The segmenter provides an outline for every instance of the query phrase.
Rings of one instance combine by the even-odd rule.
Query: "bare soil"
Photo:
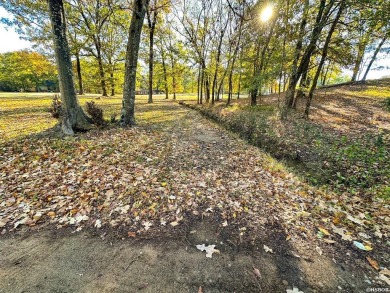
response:
[[[304,292],[362,292],[371,285],[364,282],[365,276],[361,270],[354,267],[353,260],[347,257],[339,262],[331,256],[320,256],[303,248],[295,248],[295,254],[302,254],[299,259],[292,254],[292,249],[276,231],[270,231],[276,238],[273,244],[276,248],[274,253],[266,253],[260,245],[250,248],[233,245],[225,238],[218,235],[217,226],[207,221],[203,221],[195,224],[183,239],[164,239],[158,238],[146,240],[118,239],[105,239],[91,232],[73,233],[59,230],[45,231],[24,236],[13,236],[0,240],[0,292],[211,292],[285,292],[295,286]],[[215,243],[220,252],[207,259],[205,253],[196,249],[194,244]],[[260,276],[253,270],[258,268]]]

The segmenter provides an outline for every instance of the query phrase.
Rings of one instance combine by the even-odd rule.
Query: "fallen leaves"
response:
[[[254,267],[251,268],[253,268],[253,272],[257,278],[261,278],[261,275],[260,270]]]
[[[385,240],[390,232],[386,224],[385,203],[376,215],[365,203],[347,195],[332,194],[307,185],[281,167],[273,160],[257,149],[231,137],[202,119],[194,119],[190,116],[184,119],[178,117],[178,123],[168,124],[157,130],[151,130],[150,125],[127,129],[115,129],[83,134],[71,140],[46,138],[35,140],[30,138],[1,147],[0,158],[0,229],[6,232],[25,226],[30,227],[49,223],[58,228],[71,226],[76,230],[87,226],[97,228],[106,227],[122,229],[127,236],[133,238],[143,233],[165,232],[183,228],[189,217],[201,218],[215,216],[220,219],[219,227],[226,230],[238,228],[238,236],[245,241],[260,227],[264,227],[271,221],[279,225],[286,231],[285,240],[293,244],[298,237],[309,239],[317,235],[319,242],[331,244],[342,241],[363,240],[365,249],[370,249],[364,241]],[[312,245],[318,254],[322,254],[323,246]],[[275,253],[265,244],[263,248],[266,253]],[[186,130],[179,123],[190,125]]]
[[[286,292],[289,293],[304,293],[304,292],[299,290],[297,287],[293,287],[292,291],[291,289],[287,289]]]
[[[366,258],[370,265],[376,270],[380,270],[380,268],[377,261],[376,261],[370,257],[367,256]]]
[[[371,251],[372,249],[372,247],[368,245],[365,245],[357,241],[353,241],[353,245],[360,249],[361,250],[367,251]]]
[[[215,250],[216,245],[210,245],[206,246],[205,244],[200,244],[202,245],[196,245],[196,248],[201,251],[205,251],[206,253],[206,257],[208,258],[212,258],[213,253],[220,253],[220,251],[216,249]]]
[[[273,250],[267,246],[265,245],[263,245],[263,248],[266,253],[273,253]]]

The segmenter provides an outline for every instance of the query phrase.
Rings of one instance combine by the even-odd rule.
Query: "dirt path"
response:
[[[316,206],[323,203],[319,198],[306,196],[314,192],[280,169],[277,164],[259,150],[252,147],[203,118],[197,113],[168,102],[158,102],[142,111],[152,110],[157,107],[171,118],[159,124],[157,116],[153,124],[142,122],[136,132],[148,138],[147,144],[158,148],[160,157],[153,168],[148,165],[148,174],[153,174],[154,167],[158,172],[155,176],[140,175],[134,184],[142,187],[139,197],[147,193],[165,201],[158,204],[164,212],[153,211],[143,220],[126,219],[126,226],[122,217],[125,200],[120,198],[110,199],[112,195],[111,189],[105,193],[106,198],[97,215],[90,210],[89,220],[64,229],[44,228],[31,233],[29,228],[10,228],[0,240],[0,292],[211,292],[285,292],[296,287],[305,292],[363,292],[368,288],[385,288],[385,284],[376,279],[377,275],[366,263],[364,253],[342,245],[321,242],[315,237],[317,222],[308,216]],[[215,253],[211,259],[195,247],[201,244],[215,244],[220,253]],[[3,206],[0,214],[7,219],[18,210]],[[97,216],[103,222],[103,228],[95,229]],[[154,190],[146,189],[156,184],[156,176],[162,183]],[[130,198],[130,206],[141,205],[136,199]],[[58,222],[53,216],[49,227]],[[137,212],[137,218],[144,214]]]

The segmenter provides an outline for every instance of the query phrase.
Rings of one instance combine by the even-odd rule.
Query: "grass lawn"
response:
[[[50,116],[49,110],[53,97],[56,93],[10,93],[0,92],[0,143],[17,138],[21,138],[27,135],[35,134],[46,130],[54,126],[58,121]],[[86,102],[93,101],[104,110],[104,119],[110,120],[111,115],[117,114],[117,120],[120,115],[122,100],[122,96],[118,95],[113,97],[103,97],[97,94],[86,94],[79,97],[80,104],[84,106]],[[136,112],[136,116],[137,122],[141,123],[147,119],[153,118],[150,122],[157,121],[162,118],[164,113],[158,113],[146,111],[142,111],[142,106],[147,104],[147,95],[136,96],[137,107],[141,110]],[[196,95],[186,94],[177,94],[177,100],[196,100]],[[166,95],[155,95],[154,98],[155,101],[163,100]]]

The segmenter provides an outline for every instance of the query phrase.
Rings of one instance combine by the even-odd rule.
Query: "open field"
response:
[[[8,93],[0,92],[0,142],[4,142],[10,139],[18,138],[47,130],[56,124],[57,120],[51,117],[49,110],[53,97],[57,93]],[[120,115],[122,100],[122,96],[106,97],[96,94],[87,94],[79,97],[81,105],[85,105],[85,102],[92,101],[104,109],[104,118],[109,121],[112,114],[116,114],[118,119]],[[196,95],[177,95],[177,100],[187,100],[196,99]],[[147,103],[147,96],[136,96],[137,105],[141,105]],[[144,117],[152,114],[140,113],[137,111],[137,118],[140,123],[149,117]],[[158,100],[164,99],[165,95],[155,95],[153,99]],[[152,119],[158,119],[157,117]]]

